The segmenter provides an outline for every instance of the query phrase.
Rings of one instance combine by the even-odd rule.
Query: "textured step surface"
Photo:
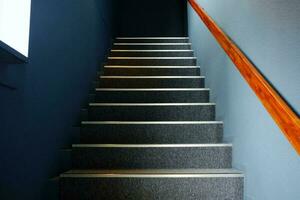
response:
[[[184,37],[178,38],[154,37],[122,38],[116,39],[106,64],[89,96],[89,106],[81,112],[82,120],[79,137],[76,141],[80,144],[74,144],[71,151],[67,151],[74,170],[68,172],[61,175],[60,191],[61,199],[83,200],[87,199],[92,200],[106,199],[119,200],[155,200],[243,200],[243,193],[244,177],[239,171],[231,170],[232,164],[232,145],[222,143],[223,131],[223,122],[215,121],[215,104],[209,102],[209,89],[205,89],[205,77],[200,75],[200,70],[188,39]]]
[[[115,57],[193,57],[194,53],[192,50],[111,50],[110,55],[110,56]]]
[[[194,57],[109,57],[107,63],[109,65],[123,65],[140,66],[196,66],[198,60]]]
[[[187,37],[119,37],[114,41],[117,43],[187,43],[189,42],[189,38]]]
[[[146,103],[91,103],[89,107],[88,114],[88,120],[111,121],[175,121],[215,121],[215,104],[211,103]]]
[[[200,67],[198,66],[105,66],[104,69],[104,75],[109,76],[199,76],[200,74]]]
[[[128,122],[124,121],[114,122],[103,122],[100,121],[96,122],[88,121],[82,123],[81,127],[80,142],[84,144],[93,144],[97,143],[108,144],[186,144],[197,143],[201,144],[208,143],[219,143],[222,141],[223,131],[223,122],[206,122],[194,121],[176,122],[172,121],[166,122],[167,121],[155,122],[133,122],[135,121]]]
[[[113,48],[115,50],[191,50],[191,44],[189,43],[114,43]]]
[[[156,199],[169,200],[215,200],[219,199],[226,200],[243,200],[243,185],[244,177],[240,172],[232,170],[157,170],[135,170],[85,171],[78,171],[74,170],[61,175],[61,185],[63,189],[61,191],[61,199],[84,200],[82,199],[96,200],[100,199],[117,200],[152,200]]]
[[[119,145],[107,144],[79,144],[77,145],[73,145],[72,154],[72,159],[73,169],[185,169],[204,168],[202,169],[217,168],[231,168],[232,150],[232,146],[229,144],[193,144],[151,145],[125,145],[117,144]]]
[[[100,81],[95,84],[99,87],[108,88],[203,88],[205,87],[204,83],[205,77],[201,76],[101,76]]]
[[[137,89],[137,88],[130,89],[126,88],[97,88],[92,102],[101,103],[166,103],[170,102],[177,103],[204,103],[209,102],[209,89],[203,88],[182,88],[184,89],[176,88],[168,89],[156,88],[158,89],[141,88]]]

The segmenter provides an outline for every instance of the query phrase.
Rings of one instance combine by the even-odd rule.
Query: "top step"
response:
[[[189,38],[187,37],[117,37],[115,40],[116,43],[187,43],[189,42]]]

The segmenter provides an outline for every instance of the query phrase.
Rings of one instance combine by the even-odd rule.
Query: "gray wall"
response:
[[[246,177],[246,200],[300,200],[299,186],[300,182],[300,158],[261,104],[258,99],[236,69],[232,63],[189,5],[188,10],[188,18],[189,34],[193,43],[193,47],[199,59],[203,74],[207,76],[207,87],[212,88],[212,101],[217,102],[217,115],[219,120],[225,120],[225,140],[234,144],[234,166],[239,169],[244,170]],[[300,108],[300,0],[212,0],[208,1],[198,0],[200,4],[221,27],[237,44],[294,109],[299,114]]]

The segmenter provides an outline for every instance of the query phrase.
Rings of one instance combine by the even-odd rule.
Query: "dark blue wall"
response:
[[[41,200],[48,196],[46,188],[48,179],[59,174],[59,160],[60,150],[70,143],[72,127],[78,119],[81,107],[85,102],[91,84],[101,63],[105,60],[106,54],[111,42],[112,33],[111,20],[111,0],[32,0],[32,9],[30,39],[29,64],[9,65],[0,64],[0,82],[15,88],[14,90],[0,86],[0,169],[1,173],[0,180],[0,199],[7,200],[23,199],[28,200]]]

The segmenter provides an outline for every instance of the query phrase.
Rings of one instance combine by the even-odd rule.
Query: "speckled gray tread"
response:
[[[173,104],[171,106],[163,104],[153,105],[148,106],[149,104],[145,105],[141,104],[131,104],[133,103],[125,104],[120,103],[116,104],[103,104],[99,103],[97,104],[90,104],[88,111],[88,120],[97,121],[154,121],[164,121],[162,120],[171,121],[215,121],[215,105],[213,104],[202,103],[198,105],[190,105],[194,103],[191,103],[181,105]]]
[[[182,78],[174,76],[175,77],[165,78],[163,77],[159,78],[155,78],[147,77],[141,78],[137,77],[128,79],[129,78],[119,77],[115,77],[111,78],[111,77],[106,78],[106,77],[99,79],[99,81],[95,83],[97,87],[110,88],[204,88],[205,86],[204,81],[205,77],[201,77],[201,76],[193,78]]]
[[[92,102],[101,103],[131,103],[129,102],[136,103],[166,103],[170,102],[179,103],[190,103],[195,102],[204,103],[209,102],[209,90],[154,90],[140,89],[142,90],[118,89],[112,89],[114,90],[106,89],[102,89],[100,88],[95,90],[94,98]]]
[[[126,50],[142,50],[140,49],[147,50],[175,50],[173,49],[182,50],[190,50],[191,48],[191,44],[189,43],[177,43],[179,44],[172,43],[174,44],[168,43],[161,44],[157,43],[152,44],[150,43],[131,43],[133,44],[127,43],[114,43],[113,48],[113,49]]]
[[[182,38],[177,37],[177,38],[174,37],[170,38],[170,37],[168,38],[164,37],[166,38],[159,37],[161,38],[153,38],[147,37],[149,38],[144,37],[128,38],[122,37],[124,38],[116,38],[115,41],[117,43],[130,43],[128,42],[135,43],[135,42],[142,43],[176,43],[187,43],[189,42],[189,38],[185,37],[180,37]]]
[[[73,169],[174,169],[197,168],[210,169],[231,168],[232,145],[227,144],[208,144],[202,145],[198,144],[194,145],[187,144],[167,145],[107,145],[82,144],[73,145],[72,156]]]
[[[145,122],[83,122],[81,125],[81,130],[80,139],[81,143],[89,143],[91,144],[96,143],[119,144],[177,144],[184,143],[182,144],[197,143],[219,143],[222,141],[223,131],[223,122],[189,122],[179,122],[175,123],[162,121],[157,123]]]
[[[178,50],[174,51],[166,50],[113,50],[110,52],[110,56],[115,57],[138,57],[136,56],[145,57],[193,57],[194,55],[193,51],[191,50]]]
[[[96,172],[90,171],[86,172],[80,171],[70,172],[63,175],[61,179],[61,184],[64,189],[61,193],[61,198],[64,199],[80,200],[85,199],[97,199],[101,198],[106,199],[128,200],[126,199],[138,200],[142,199],[151,200],[155,199],[172,200],[197,200],[201,199],[210,200],[222,200],[226,199],[235,200],[243,200],[243,176],[238,172],[225,170],[225,174],[221,172],[224,170],[216,171],[202,170],[183,170],[175,172],[173,171],[160,170],[140,171],[133,170],[131,171],[108,171]]]
[[[200,75],[200,67],[188,68],[161,68],[157,68],[151,67],[147,68],[147,66],[143,68],[127,68],[120,66],[118,67],[113,67],[115,68],[110,67],[104,68],[104,74],[108,76],[114,76],[118,75],[123,76],[153,76],[195,76]]]
[[[197,63],[197,59],[193,57],[109,57],[108,61],[107,62],[108,65],[122,65],[141,66],[149,66],[147,65],[154,66],[158,66],[162,65],[167,66],[195,66]]]

